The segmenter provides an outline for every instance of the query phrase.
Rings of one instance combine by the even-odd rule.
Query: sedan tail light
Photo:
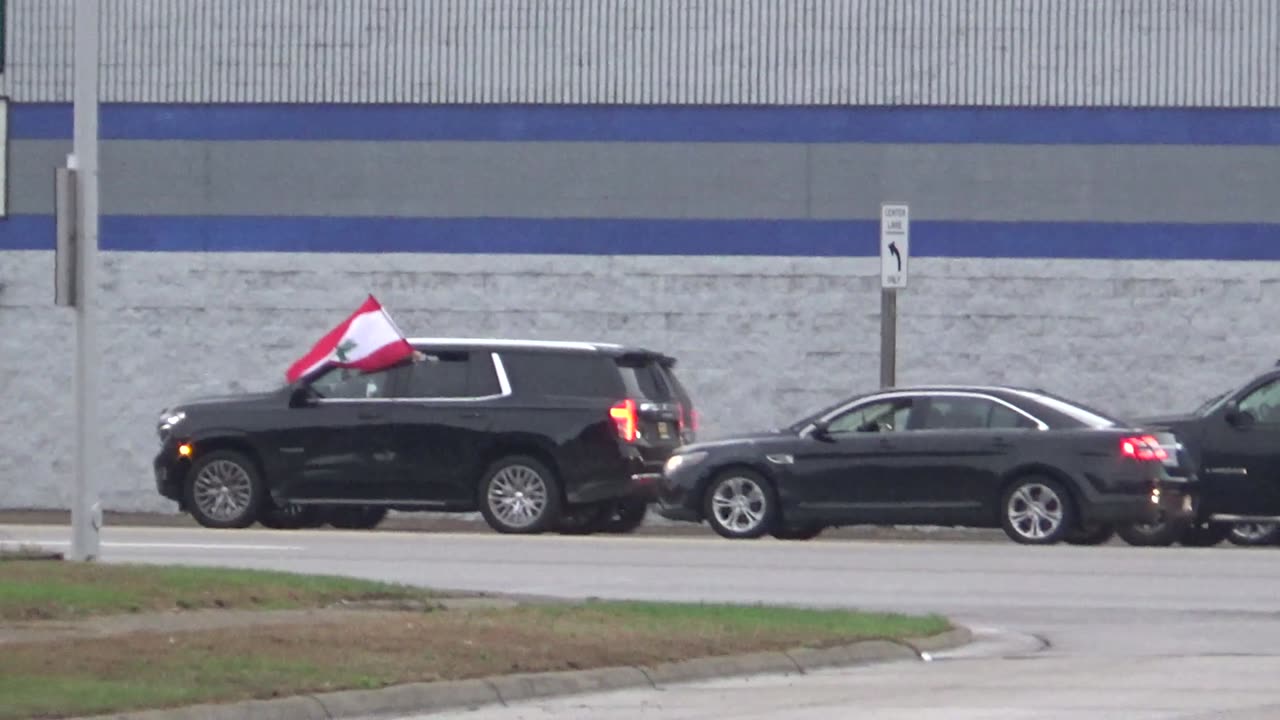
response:
[[[631,443],[636,441],[638,434],[638,409],[634,400],[626,399],[614,404],[610,410],[610,416],[614,423],[619,438],[626,442]]]
[[[1141,461],[1163,461],[1169,456],[1157,439],[1151,435],[1127,437],[1121,440],[1121,453],[1125,457]]]

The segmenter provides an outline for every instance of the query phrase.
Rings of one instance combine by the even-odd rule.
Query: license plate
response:
[[[671,429],[669,424],[665,422],[660,422],[658,425],[658,434],[660,439],[670,439],[671,435]]]

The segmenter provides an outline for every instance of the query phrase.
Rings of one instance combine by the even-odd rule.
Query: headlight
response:
[[[665,472],[669,473],[673,472],[682,467],[694,465],[704,460],[707,456],[707,452],[692,452],[674,455],[668,459],[665,465]]]

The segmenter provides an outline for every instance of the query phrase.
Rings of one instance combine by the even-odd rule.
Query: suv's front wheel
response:
[[[188,472],[186,504],[195,520],[202,526],[216,529],[245,528],[257,521],[264,494],[261,478],[255,465],[250,458],[239,452],[222,450],[212,452],[197,459]]]
[[[492,465],[486,473],[480,487],[480,509],[487,523],[497,532],[527,534],[541,533],[557,522],[560,514],[560,488],[555,476],[545,465],[530,457],[514,456],[500,460]]]

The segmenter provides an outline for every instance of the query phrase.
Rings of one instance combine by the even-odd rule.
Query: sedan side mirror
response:
[[[829,423],[825,420],[818,420],[813,423],[813,429],[812,436],[817,439],[824,441],[831,441],[831,436],[829,428]]]

